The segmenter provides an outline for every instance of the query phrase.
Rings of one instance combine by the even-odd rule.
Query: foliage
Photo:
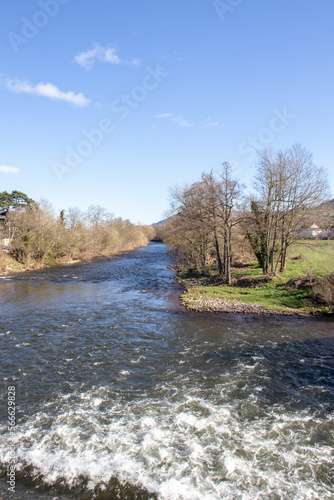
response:
[[[7,214],[10,209],[14,210],[18,208],[25,207],[34,204],[34,201],[25,194],[19,191],[15,190],[10,193],[4,191],[0,193],[0,212]]]
[[[57,217],[52,207],[47,201],[43,200],[39,203],[25,202],[22,196],[15,193],[16,207],[12,205],[6,216],[6,225],[2,235],[10,240],[11,255],[19,262],[28,267],[33,267],[42,265],[79,259],[87,259],[97,256],[107,256],[112,255],[146,245],[155,235],[154,229],[149,226],[136,226],[129,221],[114,217],[101,207],[92,205],[85,214],[77,208],[71,208],[66,211],[62,210]],[[11,196],[11,203],[15,199]],[[30,200],[27,196],[25,201]]]

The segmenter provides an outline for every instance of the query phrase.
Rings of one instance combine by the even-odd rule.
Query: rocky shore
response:
[[[214,299],[216,298],[194,299],[190,297],[184,297],[181,299],[183,305],[188,309],[203,312],[229,313],[246,314],[293,316],[299,316],[300,314],[295,310],[279,310],[272,309],[270,310],[262,308],[255,304],[248,304],[235,300],[228,300],[224,298]]]

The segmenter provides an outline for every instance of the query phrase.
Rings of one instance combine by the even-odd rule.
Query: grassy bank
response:
[[[250,263],[241,267],[233,267],[232,272],[232,285],[224,285],[224,279],[220,278],[215,269],[208,267],[202,270],[202,274],[198,275],[189,272],[185,269],[178,269],[177,278],[185,290],[181,298],[182,303],[189,309],[203,311],[227,312],[265,314],[293,314],[304,315],[325,314],[329,311],[328,307],[317,301],[314,295],[314,285],[327,274],[334,271],[334,241],[311,241],[303,240],[297,242],[289,248],[286,271],[276,276],[264,275],[256,263]]]

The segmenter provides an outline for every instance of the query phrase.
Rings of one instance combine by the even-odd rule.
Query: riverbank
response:
[[[305,307],[301,308],[293,308],[278,304],[269,305],[260,297],[247,298],[247,289],[241,292],[234,287],[228,287],[227,285],[211,286],[197,283],[193,278],[182,278],[178,272],[175,280],[183,287],[184,291],[180,298],[181,304],[187,309],[199,312],[226,313],[259,315],[292,316],[309,316],[320,313],[313,307],[308,311]],[[242,299],[240,301],[240,295],[242,295]]]
[[[71,259],[73,258],[58,260],[53,260],[52,263],[48,263],[37,261],[33,261],[28,264],[24,264],[17,261],[6,253],[2,252],[0,255],[0,276],[4,276],[12,274],[22,273],[32,271],[64,265],[69,264],[74,264],[83,261],[80,259]]]
[[[204,312],[224,313],[266,315],[300,316],[302,315],[298,310],[278,309],[265,309],[256,304],[249,304],[236,300],[230,300],[223,298],[218,299],[212,298],[197,299],[190,297],[184,297],[182,300],[182,304],[188,309]]]
[[[332,313],[331,308],[320,300],[317,290],[321,281],[325,275],[334,271],[334,241],[300,241],[290,248],[286,270],[282,273],[271,275],[264,275],[256,263],[248,263],[232,268],[232,277],[231,284],[227,285],[223,277],[219,276],[214,266],[208,266],[202,269],[200,273],[181,267],[175,267],[177,280],[184,290],[181,296],[181,304],[188,309],[196,311],[267,315],[303,316],[326,315]]]
[[[82,253],[76,257],[61,258],[57,259],[53,258],[45,261],[35,260],[31,260],[28,264],[21,263],[16,260],[7,253],[5,252],[0,252],[0,276],[4,276],[8,275],[28,272],[68,265],[87,262],[94,259],[107,258],[123,254],[123,253],[147,246],[149,242],[145,245],[137,246],[130,246],[118,251],[99,254],[95,255],[91,253]]]

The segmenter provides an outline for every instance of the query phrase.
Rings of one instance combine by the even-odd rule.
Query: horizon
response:
[[[74,206],[86,211],[93,204],[102,206],[117,217],[149,225],[164,219],[169,208],[168,195],[171,186],[196,183],[203,171],[218,171],[223,160],[230,162],[234,168],[234,175],[250,188],[254,170],[254,151],[259,148],[285,149],[297,142],[314,154],[314,163],[327,169],[332,199],[334,190],[334,172],[331,152],[334,72],[331,62],[334,38],[332,30],[334,4],[326,2],[320,6],[313,0],[269,4],[263,0],[252,2],[230,0],[192,3],[192,7],[174,0],[162,5],[148,0],[145,7],[129,0],[120,5],[101,0],[98,8],[86,0],[77,3],[70,0],[40,0],[29,3],[19,0],[14,4],[4,5],[0,22],[1,44],[0,94],[2,103],[0,171],[2,191],[20,190],[35,200],[47,199],[57,212]]]

